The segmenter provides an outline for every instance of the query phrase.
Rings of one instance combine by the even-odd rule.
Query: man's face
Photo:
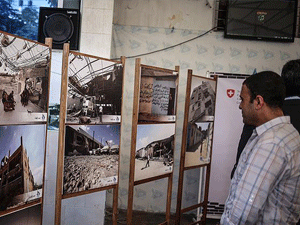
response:
[[[244,124],[251,125],[255,125],[257,120],[256,117],[257,116],[256,113],[254,105],[254,100],[251,104],[250,99],[250,91],[247,87],[246,85],[242,85],[242,89],[240,94],[241,102],[239,106],[239,107],[242,111],[242,115]]]

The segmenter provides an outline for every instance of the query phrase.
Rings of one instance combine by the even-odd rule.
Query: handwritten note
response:
[[[155,78],[151,77],[145,77],[141,79],[140,100],[140,113],[145,113],[157,115],[168,115],[168,111],[170,100],[170,88],[174,88],[175,86],[175,81],[159,80]]]
[[[141,81],[140,96],[139,112],[142,113],[151,114],[152,103],[153,89],[153,78],[151,77],[142,77]]]
[[[170,88],[165,86],[161,84],[156,84],[153,88],[153,97],[152,104],[160,108],[161,111],[165,111],[166,112],[168,111],[169,97],[170,92]]]
[[[141,84],[140,97],[140,103],[150,103],[152,101],[153,91],[153,84],[151,83],[145,82]]]

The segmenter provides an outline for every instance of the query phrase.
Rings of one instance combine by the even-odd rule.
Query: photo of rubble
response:
[[[146,68],[142,67],[141,72],[141,81],[139,103],[139,122],[147,122],[151,121],[156,122],[175,122],[176,116],[175,116],[177,97],[178,77],[177,72],[173,71],[165,71],[157,70],[150,68]]]
[[[120,123],[121,119],[122,85],[123,87],[123,68],[122,64],[89,56],[83,55],[79,53],[71,52],[69,55],[68,82],[67,107],[67,111],[66,124],[92,124],[115,123]]]
[[[190,101],[189,110],[188,122],[194,123],[192,122],[209,121],[213,121],[215,108],[216,94],[215,89],[216,91],[216,81],[215,81],[211,79],[192,76]]]
[[[64,170],[63,193],[66,194],[89,190],[106,186],[117,184],[119,153],[120,125],[116,124],[111,125],[70,125],[66,126],[65,145]]]
[[[149,178],[172,172],[173,168],[174,143],[175,127],[175,123],[163,124],[148,124],[138,125],[137,130],[136,148],[135,169],[135,181]]]
[[[199,123],[192,123],[188,124],[187,133],[187,142],[185,160],[185,167],[195,166],[207,163],[211,162],[210,161],[210,156],[212,140],[213,130],[213,123],[211,122],[203,122]]]
[[[5,125],[14,124],[45,123],[47,120],[47,108],[49,91],[48,88],[50,68],[50,49],[44,45],[4,33],[0,31],[0,94],[2,102],[0,104],[0,124]]]
[[[18,126],[0,126],[0,157],[1,161],[0,170],[0,212],[20,206],[26,207],[26,204],[30,203],[39,199],[42,197],[43,173],[44,165],[45,145],[46,129],[46,125],[20,125]]]

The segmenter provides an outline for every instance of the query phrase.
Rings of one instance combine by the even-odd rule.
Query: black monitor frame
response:
[[[287,35],[281,34],[283,35],[275,35],[279,31],[273,29],[274,33],[275,34],[271,36],[260,34],[255,35],[253,34],[237,33],[239,32],[234,33],[230,32],[228,24],[232,21],[228,17],[230,12],[230,8],[238,3],[242,3],[244,2],[248,4],[254,4],[261,3],[270,2],[273,4],[277,1],[271,0],[229,0],[228,4],[225,27],[224,36],[226,38],[242,39],[253,40],[273,41],[280,42],[294,42],[295,35],[296,29],[297,9],[297,5],[298,1],[296,0],[280,0],[283,2],[290,2],[295,5],[294,6],[293,25],[292,32]],[[248,25],[254,27],[259,25],[255,24],[255,22],[251,23],[250,23],[246,21],[244,21],[246,25],[248,23]],[[258,8],[256,9],[263,10],[272,10],[270,9],[262,9]],[[268,30],[268,27],[264,27],[267,28]],[[269,30],[272,31],[272,29]]]

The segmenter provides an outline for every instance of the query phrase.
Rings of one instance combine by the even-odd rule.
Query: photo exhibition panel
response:
[[[45,45],[25,39],[0,31],[0,94],[3,102],[0,105],[0,124],[5,125],[15,124],[46,123],[47,121],[47,112],[48,100],[51,52],[50,48]]]
[[[66,124],[92,124],[115,123],[120,123],[121,119],[121,106],[122,98],[123,76],[123,65],[119,62],[112,61],[103,59],[74,52],[70,52],[69,56],[68,75],[67,113]]]

